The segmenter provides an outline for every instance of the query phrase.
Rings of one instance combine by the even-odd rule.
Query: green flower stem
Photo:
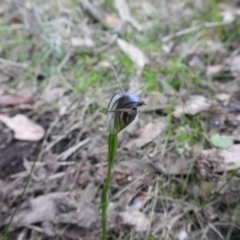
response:
[[[107,175],[106,182],[104,186],[101,198],[102,210],[102,240],[107,240],[107,212],[109,197],[109,191],[111,183],[112,175],[112,170],[114,166],[115,159],[117,151],[117,147],[118,139],[117,134],[115,135],[109,134],[108,145],[108,170]]]

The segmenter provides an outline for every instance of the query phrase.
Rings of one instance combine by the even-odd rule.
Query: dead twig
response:
[[[222,22],[208,22],[206,23],[192,27],[185,29],[179,31],[164,37],[161,40],[161,42],[167,42],[177,37],[183,36],[187,34],[195,32],[203,28],[209,28],[221,26],[227,25],[230,23]]]
[[[71,147],[59,155],[59,160],[64,161],[67,159],[80,148],[90,142],[90,138],[86,138],[86,139],[82,141]]]
[[[23,68],[27,68],[28,66],[28,64],[26,63],[20,63],[12,61],[6,59],[0,58],[0,63],[1,63],[17,67]]]

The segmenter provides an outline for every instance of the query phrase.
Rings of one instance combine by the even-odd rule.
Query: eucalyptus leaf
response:
[[[210,138],[211,143],[216,147],[225,149],[226,148],[231,147],[233,144],[233,139],[227,136],[217,134],[213,134]]]

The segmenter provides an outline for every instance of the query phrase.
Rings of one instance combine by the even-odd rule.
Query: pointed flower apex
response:
[[[117,134],[126,127],[134,120],[137,115],[137,108],[143,105],[146,105],[142,99],[131,93],[127,92],[119,92],[114,95],[113,96],[110,101],[107,110],[107,127],[109,131],[112,135],[116,135]]]

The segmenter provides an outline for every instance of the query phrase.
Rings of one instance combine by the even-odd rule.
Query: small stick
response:
[[[111,63],[109,63],[115,74],[117,82],[118,82],[119,88],[120,88],[123,93],[124,91],[122,87],[121,88],[120,81],[119,80],[116,72],[115,69]]]
[[[173,39],[174,38],[182,36],[199,30],[202,28],[210,28],[220,26],[228,25],[230,23],[226,22],[208,22],[206,23],[192,27],[185,29],[179,31],[164,37],[160,40],[163,42],[167,42]]]
[[[1,63],[17,67],[26,68],[28,67],[28,64],[26,63],[20,63],[11,61],[6,59],[0,58],[0,63]]]

